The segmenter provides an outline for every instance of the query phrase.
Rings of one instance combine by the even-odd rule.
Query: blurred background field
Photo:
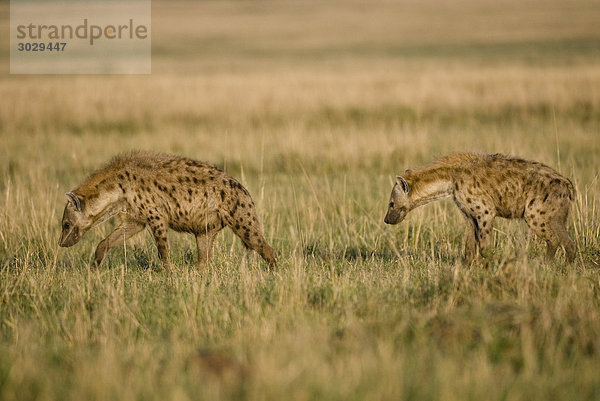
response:
[[[0,3],[0,141],[0,400],[151,399],[249,399],[384,399],[477,400],[600,399],[600,27],[600,4],[596,1],[428,1],[323,2],[153,1],[152,76],[8,76],[8,3]],[[161,272],[151,238],[144,233],[111,253],[107,264],[96,270],[88,266],[96,243],[110,231],[111,223],[90,232],[75,248],[59,249],[60,219],[66,193],[113,155],[134,148],[180,154],[216,163],[243,182],[255,199],[267,237],[279,254],[280,270],[272,274],[227,231],[218,236],[213,264],[205,270],[195,269],[195,245],[189,235],[170,233],[175,272]],[[523,221],[496,221],[493,261],[469,266],[461,265],[463,221],[450,200],[415,210],[403,224],[393,228],[382,223],[394,175],[453,151],[507,152],[549,164],[573,180],[578,191],[568,228],[580,251],[575,265],[565,265],[562,253],[551,265],[541,260],[546,246],[530,235]]]

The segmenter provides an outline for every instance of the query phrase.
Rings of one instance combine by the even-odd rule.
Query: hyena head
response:
[[[389,203],[389,207],[386,215],[384,221],[387,224],[398,224],[403,220],[410,209],[410,203],[408,195],[410,191],[410,186],[403,177],[397,175],[395,185],[393,187]]]
[[[78,242],[86,231],[91,227],[91,222],[84,212],[84,204],[83,199],[79,198],[74,192],[69,192],[65,194],[68,200],[64,210],[62,221],[62,233],[58,244],[62,247],[68,247],[72,246]]]

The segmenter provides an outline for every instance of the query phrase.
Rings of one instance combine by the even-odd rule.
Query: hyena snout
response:
[[[59,242],[59,246],[64,247],[70,247],[74,245],[80,241],[81,235],[80,231],[77,227],[73,226],[67,226],[62,228],[63,230]]]
[[[405,216],[406,218],[407,211],[405,207],[396,207],[390,206],[384,219],[384,223],[394,225],[399,223],[404,220]]]

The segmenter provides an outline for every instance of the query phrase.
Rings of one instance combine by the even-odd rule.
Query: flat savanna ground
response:
[[[313,399],[368,400],[563,400],[600,399],[600,5],[597,1],[423,1],[397,2],[153,2],[153,74],[149,76],[17,76],[0,76],[0,400],[185,400],[189,399],[306,400]],[[279,254],[280,269],[272,273],[227,230],[218,236],[213,264],[203,270],[195,267],[196,251],[192,235],[170,233],[175,270],[161,271],[150,234],[141,234],[113,251],[98,270],[89,266],[95,246],[112,228],[112,221],[91,231],[74,248],[62,249],[57,246],[64,195],[113,155],[134,148],[181,154],[218,164],[243,183],[254,197],[266,236]],[[450,200],[417,209],[395,228],[383,223],[394,175],[445,154],[463,150],[510,153],[549,164],[573,180],[578,192],[567,227],[579,250],[575,264],[566,266],[562,250],[553,263],[543,263],[544,244],[529,234],[523,221],[496,220],[493,259],[464,266],[461,262],[464,221]],[[8,4],[0,5],[0,29],[8,33]],[[3,33],[1,58],[8,64],[7,37]]]

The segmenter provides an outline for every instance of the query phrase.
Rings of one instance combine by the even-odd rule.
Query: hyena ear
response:
[[[83,204],[84,206],[83,200],[78,197],[74,192],[68,192],[64,195],[67,197],[68,201],[72,203],[77,211],[82,212],[83,210]]]
[[[405,179],[401,176],[397,176],[396,179],[396,183],[401,186],[404,192],[407,193],[410,191],[410,186]]]

